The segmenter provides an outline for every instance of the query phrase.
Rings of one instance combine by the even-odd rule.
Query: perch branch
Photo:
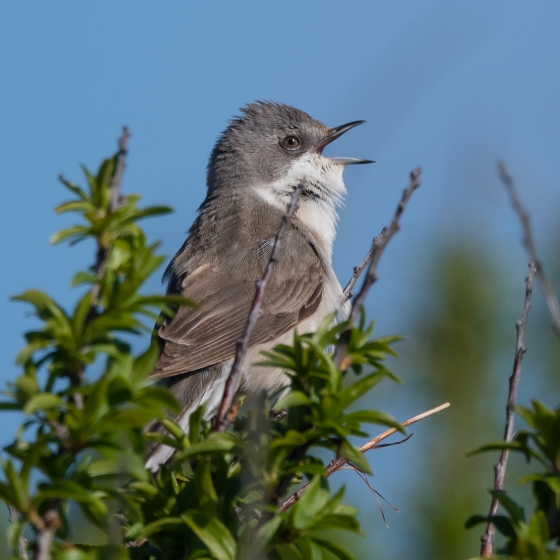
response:
[[[228,413],[232,405],[240,374],[243,360],[247,351],[252,333],[262,313],[261,308],[265,289],[270,276],[277,261],[277,255],[279,247],[285,235],[288,226],[299,205],[299,198],[305,186],[304,182],[299,184],[292,193],[286,213],[282,216],[281,223],[273,244],[269,260],[262,276],[256,283],[256,289],[243,334],[236,344],[236,350],[234,360],[229,374],[225,384],[224,391],[216,419],[215,430],[224,432],[229,422]]]
[[[526,279],[526,287],[522,313],[520,320],[516,323],[517,337],[516,349],[512,374],[509,380],[509,386],[504,437],[505,442],[512,442],[514,434],[514,411],[523,358],[527,350],[524,345],[526,323],[531,306],[531,299],[534,277],[539,271],[532,261],[529,265],[529,273]],[[494,467],[495,476],[494,491],[499,492],[504,492],[504,482],[509,454],[509,450],[502,450],[498,463]],[[495,528],[492,523],[488,523],[484,534],[481,538],[481,557],[490,558],[492,554],[495,532]],[[489,516],[495,516],[500,504],[494,496],[490,507]]]
[[[362,453],[364,453],[372,449],[377,447],[379,443],[397,432],[397,428],[390,428],[357,449]],[[401,426],[407,427],[427,417],[437,413],[449,407],[449,402],[420,414],[403,422]],[[297,502],[301,497],[311,483],[307,483],[285,500],[279,508],[279,512],[284,512]],[[325,477],[329,477],[335,472],[339,470],[349,463],[345,458],[338,458],[333,460],[327,465]]]
[[[381,256],[390,240],[400,229],[400,219],[413,193],[420,185],[421,167],[411,172],[408,188],[404,190],[399,204],[389,227],[385,227],[379,235],[373,239],[371,247],[363,262],[359,266],[354,268],[353,275],[344,291],[347,298],[359,277],[367,266],[367,273],[360,290],[353,301],[348,319],[349,327],[341,333],[334,357],[334,361],[337,367],[341,368],[346,354],[351,327],[354,323],[364,303],[371,286],[377,281],[377,266]]]
[[[558,335],[560,335],[560,303],[548,278],[545,274],[542,263],[538,256],[530,221],[530,217],[521,200],[514,181],[507,168],[504,163],[498,163],[499,176],[507,191],[512,205],[517,215],[521,225],[523,233],[523,245],[527,252],[530,260],[535,264],[537,271],[537,276],[539,280],[547,306],[551,315],[553,326]]]

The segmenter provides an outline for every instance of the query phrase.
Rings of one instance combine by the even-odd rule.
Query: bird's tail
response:
[[[229,371],[222,363],[205,369],[180,375],[169,377],[162,380],[162,384],[170,389],[181,405],[182,409],[175,419],[185,433],[188,434],[189,426],[189,417],[200,405],[205,404],[204,420],[210,420],[217,412],[222,398],[226,376],[222,375],[224,370]],[[152,442],[148,447],[145,457],[145,467],[155,473],[162,464],[167,463],[171,458],[175,449],[166,445]],[[146,431],[164,431],[163,427],[157,421],[147,426]]]

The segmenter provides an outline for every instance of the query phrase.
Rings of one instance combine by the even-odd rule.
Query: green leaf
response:
[[[221,433],[213,432],[208,439],[193,445],[184,451],[176,455],[174,459],[174,463],[180,463],[186,458],[201,454],[214,453],[218,453],[222,454],[226,452],[234,452],[239,447],[239,441],[232,433]]]
[[[351,555],[344,549],[338,545],[334,542],[314,537],[313,540],[321,547],[329,552],[334,556],[340,560],[355,560],[355,558]]]
[[[181,526],[184,525],[184,520],[180,517],[165,517],[152,522],[146,525],[141,533],[142,537],[146,538],[158,532],[162,529],[165,529],[169,527]]]
[[[50,238],[50,243],[54,245],[58,244],[65,240],[70,238],[79,239],[84,238],[89,235],[91,235],[88,227],[82,226],[74,226],[72,227],[63,229],[53,234]]]
[[[217,518],[207,516],[197,512],[190,512],[181,516],[184,522],[197,536],[207,547],[216,560],[235,560],[236,550],[236,544],[230,532]]]
[[[24,511],[27,498],[27,492],[23,485],[21,478],[16,472],[12,462],[8,460],[3,465],[7,481],[10,488],[9,496],[12,498],[14,506],[20,511]]]
[[[535,423],[535,413],[530,409],[521,405],[516,405],[515,410],[519,416],[523,419],[528,426],[534,429],[536,428]]]
[[[109,515],[109,511],[105,501],[95,496],[91,496],[89,500],[80,502],[79,505],[82,511],[87,518],[98,527],[105,529],[107,525]]]
[[[203,457],[199,462],[196,468],[194,480],[195,482],[196,492],[200,506],[203,512],[209,515],[214,515],[219,499],[214,486],[212,478],[211,463],[207,457]]]
[[[61,182],[72,192],[77,195],[80,199],[85,200],[89,200],[89,198],[87,194],[80,188],[77,185],[70,181],[66,180],[63,178],[61,178]]]
[[[340,448],[340,454],[345,458],[352,464],[362,471],[367,474],[373,474],[365,455],[352,445],[345,441]]]
[[[200,437],[200,432],[203,420],[203,417],[205,408],[205,404],[202,404],[190,415],[189,420],[189,429],[188,438],[191,445],[193,445],[199,441]]]
[[[51,409],[61,405],[63,401],[60,396],[50,393],[39,393],[28,400],[24,407],[23,412],[28,415],[34,413],[38,411]]]
[[[295,545],[291,544],[279,544],[274,547],[274,549],[278,554],[281,560],[305,560],[301,552],[297,549]]]
[[[489,516],[489,521],[495,525],[496,529],[506,537],[514,541],[517,537],[515,529],[509,518],[505,516],[499,515],[494,516]]]
[[[14,384],[21,393],[28,398],[35,394],[39,391],[38,383],[36,377],[33,375],[20,375],[16,380]]]
[[[295,544],[301,549],[302,553],[306,560],[323,560],[323,554],[322,550],[312,539],[307,536],[303,536],[296,539]]]
[[[549,531],[548,524],[545,512],[541,510],[534,513],[531,517],[528,524],[529,532],[529,536],[544,544],[548,543],[549,537]]]
[[[37,506],[44,501],[52,499],[73,500],[79,503],[83,502],[87,502],[93,499],[94,494],[76,482],[71,480],[58,479],[46,484],[42,484],[39,490],[33,499],[34,506]]]
[[[343,417],[343,421],[352,421],[372,423],[395,428],[402,433],[406,433],[406,431],[402,425],[389,415],[382,412],[370,410],[362,410],[348,414]]]
[[[168,206],[149,206],[149,207],[134,213],[132,217],[133,220],[136,221],[146,217],[165,214],[173,212],[173,208]]]
[[[523,508],[512,499],[503,492],[495,491],[490,491],[491,495],[498,501],[510,516],[515,524],[517,524],[521,521],[525,521],[525,513]]]
[[[18,517],[15,521],[11,519],[8,525],[7,532],[8,544],[12,550],[18,550],[19,544],[19,539],[26,525],[24,521]]]
[[[90,211],[94,209],[89,201],[72,201],[70,202],[63,203],[55,207],[55,213],[61,213],[74,211],[79,212],[85,212]]]
[[[371,389],[381,381],[385,376],[382,372],[377,372],[364,377],[366,378],[361,379],[343,391],[342,390],[340,404],[342,408],[346,408]]]
[[[160,422],[163,427],[175,438],[178,440],[182,440],[185,436],[185,434],[181,427],[173,421],[168,419],[162,419]]]
[[[266,549],[267,545],[274,537],[282,525],[283,521],[282,517],[277,515],[273,517],[263,525],[259,528],[255,536],[257,542],[261,549]]]
[[[473,515],[469,517],[465,524],[465,529],[469,529],[477,525],[488,522],[488,520],[487,516],[484,516],[476,514],[478,515]]]
[[[486,452],[507,450],[514,451],[518,451],[524,453],[528,452],[528,449],[517,441],[507,442],[501,441],[499,442],[495,442],[483,445],[468,453],[466,457],[471,457],[478,454]],[[533,451],[529,450],[535,458],[539,458],[538,454]]]
[[[299,530],[311,528],[320,518],[320,513],[326,505],[329,499],[330,495],[325,477],[315,476],[312,480],[309,486],[300,499],[293,507],[293,511],[292,522],[295,528]]]
[[[0,402],[0,410],[21,410],[21,407],[22,408],[20,404],[16,402],[11,402],[3,401],[5,402]]]
[[[274,411],[278,412],[284,409],[288,409],[296,406],[309,405],[311,402],[310,398],[301,391],[296,390],[288,393],[279,399],[277,403],[274,406]]]

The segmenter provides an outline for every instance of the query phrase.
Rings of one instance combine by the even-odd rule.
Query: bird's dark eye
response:
[[[289,150],[293,150],[297,149],[300,145],[301,141],[298,137],[294,136],[288,136],[283,139],[281,143],[283,147]]]

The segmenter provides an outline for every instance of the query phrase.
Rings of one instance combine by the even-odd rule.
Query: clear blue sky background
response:
[[[420,164],[424,167],[423,184],[404,216],[402,233],[393,241],[380,269],[381,279],[369,301],[369,314],[377,318],[381,332],[404,331],[403,318],[409,304],[423,296],[414,287],[422,260],[440,240],[465,235],[510,257],[521,280],[526,271],[517,225],[495,176],[495,160],[503,158],[514,172],[534,217],[537,239],[542,242],[558,226],[560,130],[560,4],[555,1],[388,1],[178,2],[119,1],[61,2],[3,2],[0,6],[0,271],[0,382],[15,376],[14,357],[22,342],[21,333],[33,325],[23,305],[8,302],[8,297],[31,287],[41,288],[68,305],[75,296],[68,288],[71,275],[91,262],[86,248],[49,247],[48,237],[70,221],[51,212],[66,194],[55,178],[60,171],[73,180],[81,180],[78,162],[96,168],[102,158],[113,152],[121,125],[127,124],[133,133],[124,189],[141,193],[145,203],[171,204],[177,210],[172,216],[145,223],[151,237],[163,240],[163,250],[170,256],[180,245],[205,192],[205,165],[214,140],[240,106],[257,98],[290,103],[331,126],[362,118],[368,121],[329,148],[331,154],[372,158],[378,163],[346,170],[349,195],[341,216],[334,266],[343,282],[361,259],[371,239],[390,218],[410,170]],[[406,523],[406,513],[392,520],[392,531],[381,538],[396,551]],[[7,442],[16,425],[3,415],[0,443]],[[420,411],[393,404],[392,412],[399,417]],[[398,484],[387,471],[385,486],[398,495]],[[160,290],[158,278],[154,278],[149,289]],[[367,518],[367,525],[380,524],[379,518]],[[406,510],[405,495],[396,500]]]

